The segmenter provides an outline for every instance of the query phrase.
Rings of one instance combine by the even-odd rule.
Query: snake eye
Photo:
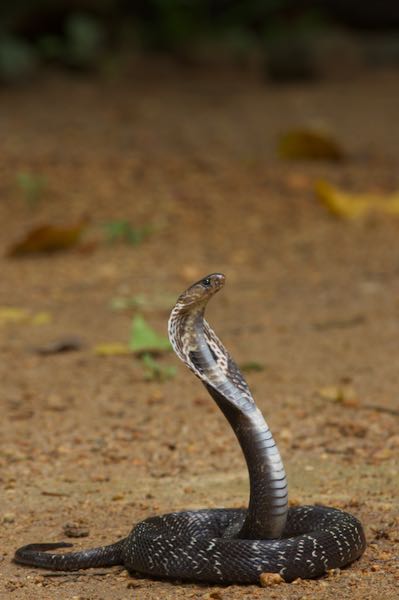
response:
[[[203,279],[201,283],[202,283],[203,286],[207,288],[211,286],[211,282],[210,278],[206,278],[204,279]]]

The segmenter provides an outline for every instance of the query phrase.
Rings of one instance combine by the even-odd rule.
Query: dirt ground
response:
[[[337,220],[315,201],[312,183],[321,177],[350,191],[391,192],[399,187],[398,73],[366,73],[348,80],[276,88],[249,75],[196,74],[160,69],[137,71],[124,80],[82,79],[51,74],[27,87],[0,90],[0,181],[1,265],[0,307],[22,308],[41,317],[0,323],[1,431],[0,598],[80,600],[175,599],[397,599],[399,576],[397,557],[398,531],[399,217],[373,216],[357,222]],[[363,558],[348,568],[322,579],[262,588],[255,586],[208,586],[131,577],[120,567],[59,575],[15,565],[11,561],[15,548],[28,542],[66,540],[65,524],[76,524],[87,536],[71,540],[78,549],[109,543],[126,534],[134,523],[150,515],[185,508],[246,505],[247,474],[235,437],[202,386],[172,353],[161,361],[177,367],[176,377],[165,382],[145,381],[139,359],[129,356],[97,356],[92,349],[98,343],[127,341],[132,315],[140,311],[156,330],[164,333],[173,299],[194,280],[215,270],[227,274],[227,286],[210,305],[207,318],[239,364],[256,361],[264,370],[246,374],[250,387],[276,438],[287,469],[292,502],[323,503],[348,509],[363,521],[369,542]],[[275,154],[275,137],[281,130],[311,122],[325,124],[350,154],[341,164],[280,161]],[[85,215],[91,221],[83,247],[52,255],[14,259],[4,256],[8,247],[32,226],[45,223],[72,223]],[[101,242],[102,223],[125,218],[137,226],[152,225],[152,234],[138,246]],[[27,171],[44,175],[48,183],[37,206],[30,207],[16,183],[16,174]],[[33,349],[71,334],[80,337],[84,346],[79,351],[43,356]],[[157,301],[142,309],[111,310],[112,300],[139,295]]]

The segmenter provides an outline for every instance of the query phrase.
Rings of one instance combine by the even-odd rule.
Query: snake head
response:
[[[192,285],[179,296],[176,306],[179,306],[180,311],[191,310],[195,305],[202,306],[206,305],[210,298],[224,286],[225,280],[225,276],[220,273],[213,273],[203,278]]]

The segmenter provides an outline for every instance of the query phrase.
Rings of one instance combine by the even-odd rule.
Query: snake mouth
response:
[[[226,278],[224,274],[220,273],[213,273],[198,281],[195,285],[202,285],[206,289],[213,290],[213,294],[214,293],[224,286]]]

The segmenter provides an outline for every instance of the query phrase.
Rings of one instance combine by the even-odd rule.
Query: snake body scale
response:
[[[202,382],[230,424],[241,446],[249,471],[250,493],[248,509],[208,509],[178,512],[148,518],[135,526],[128,536],[111,545],[75,552],[50,552],[55,549],[70,547],[67,543],[30,544],[17,549],[14,562],[50,569],[70,571],[93,567],[124,565],[128,571],[152,576],[211,583],[257,583],[262,572],[279,573],[287,583],[297,578],[315,578],[331,569],[344,567],[361,556],[366,544],[362,524],[353,516],[340,510],[319,505],[288,507],[287,481],[282,460],[269,428],[255,403],[245,380],[231,357],[203,317],[210,298],[224,286],[225,276],[216,272],[192,285],[180,295],[169,319],[169,337],[176,354]]]

